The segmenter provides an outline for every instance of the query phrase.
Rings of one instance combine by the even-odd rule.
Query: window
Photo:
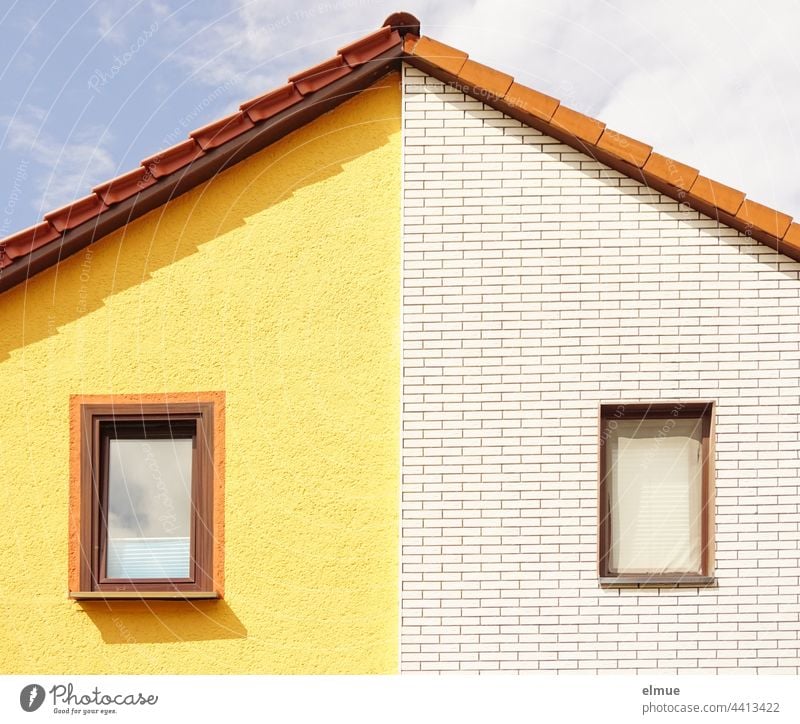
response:
[[[220,441],[214,439],[221,431],[218,404],[201,400],[152,403],[80,403],[77,410],[79,434],[79,569],[76,587],[71,574],[71,594],[73,598],[157,597],[186,598],[218,597],[221,589],[220,561],[215,559],[215,543],[221,523],[221,497],[218,482]]]
[[[600,414],[599,573],[602,584],[646,584],[711,583],[712,554],[711,533],[713,529],[711,433],[713,402],[675,402],[669,403],[602,405]]]

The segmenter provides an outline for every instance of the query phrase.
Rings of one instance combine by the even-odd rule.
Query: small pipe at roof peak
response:
[[[420,30],[420,20],[410,13],[400,11],[391,14],[384,22],[383,26],[389,26],[403,36],[409,32],[419,37],[421,35]]]

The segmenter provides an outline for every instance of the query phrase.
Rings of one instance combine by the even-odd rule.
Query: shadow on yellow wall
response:
[[[247,638],[247,630],[224,600],[193,601],[100,601],[82,602],[77,605],[92,621],[99,631],[104,642],[112,644],[169,643]]]
[[[50,269],[0,295],[0,362],[12,352],[57,333],[58,328],[100,308],[109,296],[140,285],[156,272],[197,252],[201,246],[246,224],[247,219],[289,199],[300,190],[340,174],[347,162],[386,145],[397,124],[397,118],[363,118],[351,125],[329,123],[329,115],[279,141],[267,150],[274,158],[268,166],[241,163],[227,169],[201,186],[174,200],[102,239]],[[200,208],[207,206],[219,209],[215,225],[192,223]],[[96,273],[97,255],[116,257],[111,277]],[[391,74],[360,93],[365,96],[384,92],[387,84],[397,83],[396,74]],[[357,153],[349,155],[354,133],[358,136]],[[153,230],[149,237],[137,232],[143,223]],[[271,191],[269,196],[249,192],[252,187],[262,191],[265,187]],[[274,176],[266,186],[262,177],[266,174]],[[228,196],[233,185],[238,196]]]

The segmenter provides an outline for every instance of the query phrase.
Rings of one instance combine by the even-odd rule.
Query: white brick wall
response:
[[[708,219],[409,67],[404,72],[404,219],[402,503],[402,669],[406,671],[497,670],[800,673],[800,265]],[[596,572],[597,412],[599,401],[709,398],[717,401],[716,589],[600,589]]]

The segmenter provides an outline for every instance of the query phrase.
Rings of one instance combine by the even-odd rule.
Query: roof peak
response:
[[[402,11],[397,11],[388,16],[384,22],[383,27],[389,27],[398,32],[401,37],[409,33],[417,36],[421,35],[420,21],[413,14]]]
[[[561,102],[515,81],[513,77],[469,59],[468,54],[420,34],[420,22],[413,14],[400,11],[390,14],[379,29],[340,48],[335,56],[291,76],[286,84],[242,104],[237,112],[191,132],[188,138],[143,160],[139,167],[95,187],[89,195],[46,214],[42,222],[0,240],[0,293],[166,202],[307,123],[365,88],[405,61],[514,118],[553,137],[653,189],[689,205],[708,216],[800,261],[800,225],[784,214],[745,198],[745,194],[701,175],[696,169],[654,152],[652,147],[607,128],[604,123],[564,106]]]

